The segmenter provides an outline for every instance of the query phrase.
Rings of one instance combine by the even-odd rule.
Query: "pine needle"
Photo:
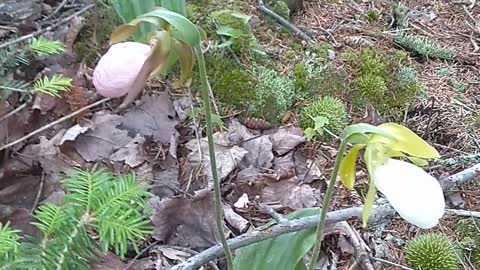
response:
[[[71,85],[72,79],[70,78],[65,77],[62,75],[53,75],[51,78],[45,77],[42,79],[37,80],[34,84],[34,87],[35,91],[41,92],[52,96],[60,97],[60,92],[63,92],[68,91],[72,84]]]
[[[32,41],[29,46],[28,49],[33,52],[40,56],[47,55],[52,55],[57,54],[64,51],[64,44],[61,42],[57,40],[50,40],[43,37],[39,37],[38,39],[33,37]]]

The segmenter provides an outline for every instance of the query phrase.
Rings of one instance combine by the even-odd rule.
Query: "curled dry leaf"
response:
[[[242,233],[246,232],[249,227],[249,221],[244,218],[240,215],[235,212],[230,205],[226,204],[223,205],[223,210],[225,218],[229,225],[236,229],[238,232]]]
[[[219,176],[220,181],[224,179],[235,169],[247,153],[245,149],[235,145],[231,145],[227,138],[227,132],[218,132],[213,134],[215,146],[215,153],[217,164],[218,178]],[[188,161],[192,169],[199,165],[202,166],[203,173],[208,176],[209,181],[212,181],[212,178],[210,166],[210,160],[208,148],[208,143],[206,138],[202,138],[200,141],[201,153],[199,151],[197,139],[190,140],[185,146],[192,151],[188,156]]]
[[[292,179],[275,182],[269,185],[263,189],[261,197],[262,201],[267,204],[275,204],[292,209],[307,208],[317,206],[319,201],[320,195],[319,191],[313,188],[306,184],[298,184],[295,178]]]
[[[17,158],[32,166],[37,162],[40,164],[46,174],[52,175],[67,174],[76,166],[80,166],[80,164],[60,151],[59,147],[66,131],[62,130],[49,140],[45,136],[40,136],[40,142],[37,144],[32,144],[25,147],[22,151],[22,154]]]
[[[290,127],[286,128],[280,128],[274,133],[270,135],[270,139],[273,144],[273,151],[279,155],[283,155],[287,153],[293,149],[298,145],[305,142],[306,140],[302,129],[297,127]]]
[[[146,159],[146,154],[144,150],[143,144],[145,143],[145,138],[138,133],[135,138],[134,138],[129,142],[122,148],[117,151],[108,158],[113,161],[125,161],[126,164],[133,168],[143,163]]]
[[[132,138],[128,136],[128,131],[117,128],[120,124],[123,118],[118,115],[114,115],[104,111],[96,113],[93,118],[94,127],[89,131],[79,136],[74,143],[76,149],[81,156],[88,162],[98,160],[109,158],[114,152],[122,148],[130,142]]]
[[[166,144],[170,143],[171,137],[175,135],[176,132],[175,127],[178,123],[174,108],[168,93],[162,92],[157,95],[145,96],[140,100],[140,105],[128,111],[121,120],[122,128],[134,133],[138,133],[144,136],[151,136],[156,141],[162,144]]]
[[[209,192],[203,192],[192,199],[176,198],[159,200],[158,198],[153,198],[148,201],[153,210],[152,215],[150,218],[155,227],[153,237],[158,240],[170,245],[183,246],[194,249],[201,248],[206,248],[216,244],[215,236],[214,209],[213,193]]]

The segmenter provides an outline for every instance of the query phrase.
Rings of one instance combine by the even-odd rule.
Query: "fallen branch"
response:
[[[262,0],[257,0],[257,9],[258,9],[264,13],[264,14],[269,16],[283,26],[298,36],[302,39],[308,42],[314,42],[314,40],[309,36],[301,30],[271,10],[266,7]]]
[[[275,225],[263,230],[255,231],[239,236],[228,241],[228,245],[232,251],[233,250],[281,235],[288,233],[316,227],[319,219],[319,215],[296,219]],[[223,250],[219,245],[215,245],[188,259],[186,261],[172,267],[171,270],[195,270],[209,261],[219,257],[223,255]],[[327,223],[334,223],[346,220],[355,217],[361,217],[363,209],[362,207],[355,207],[351,208],[334,211],[327,214]],[[382,219],[384,215],[390,215],[394,213],[393,209],[387,205],[372,208],[371,221]]]
[[[245,246],[285,234],[302,230],[316,227],[320,216],[311,216],[304,218],[296,219],[280,223],[263,230],[259,230],[244,234],[227,241],[228,245],[232,251]],[[186,261],[172,267],[171,270],[195,270],[209,261],[222,256],[223,250],[219,245],[215,245],[186,260]],[[445,192],[460,185],[473,180],[480,175],[480,164],[445,178],[441,179],[442,188]],[[335,211],[328,213],[326,219],[327,223],[333,223],[347,220],[354,217],[362,217],[363,207],[354,207]],[[380,206],[377,206],[372,209],[370,220],[373,221],[380,220],[395,213],[395,211],[388,204]]]
[[[463,210],[457,209],[446,209],[446,214],[454,215],[463,217],[467,217],[480,218],[480,212],[474,211]]]
[[[0,49],[1,49],[28,39],[38,36],[46,32],[54,29],[66,23],[67,23],[75,17],[85,12],[89,9],[95,6],[94,4],[91,4],[87,6],[71,15],[71,16],[67,17],[52,25],[34,32],[9,41],[4,43],[0,45]]]
[[[14,141],[4,145],[0,147],[0,151],[4,150],[21,142],[29,138],[50,128],[56,125],[77,115],[91,108],[99,105],[111,99],[112,98],[105,98],[103,99],[98,101],[82,108],[50,123],[24,136]]]

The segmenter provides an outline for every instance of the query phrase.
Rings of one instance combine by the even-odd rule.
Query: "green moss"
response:
[[[239,18],[233,14],[238,13],[238,11],[227,9],[222,9],[224,10],[219,10],[214,12],[210,15],[212,22],[215,21],[221,26],[229,27],[245,31],[248,31],[248,26],[243,19]]]
[[[480,267],[480,248],[476,248],[475,251],[474,249],[471,255],[471,260],[473,264],[477,267]]]
[[[420,236],[408,241],[405,247],[405,260],[408,266],[415,269],[430,270],[457,270],[460,262],[457,251],[454,245],[453,245],[448,237],[437,233],[433,233]]]
[[[334,47],[329,43],[324,41],[320,41],[320,42],[310,45],[309,46],[307,49],[309,52],[314,53],[321,61],[327,60],[328,56],[328,51],[330,50],[334,50]]]
[[[399,34],[394,37],[394,41],[399,45],[407,49],[415,52],[427,58],[451,59],[455,56],[453,49],[441,46],[433,40],[432,40],[425,36],[410,34],[404,32]]]
[[[95,62],[95,61],[97,57],[97,53],[96,48],[93,47],[86,44],[87,43],[83,43],[79,42],[81,43],[75,43],[74,46],[74,51],[77,56],[79,56],[79,58],[84,59],[86,64],[90,65]]]
[[[255,96],[248,104],[248,114],[258,117],[261,117],[273,123],[278,123],[287,111],[289,110],[293,103],[295,96],[295,84],[293,79],[289,76],[283,75],[272,69],[254,63],[254,71],[258,83],[255,90]]]
[[[368,10],[368,11],[366,15],[369,21],[373,22],[378,20],[379,19],[379,15],[375,9],[372,9]]]
[[[357,52],[352,50],[348,50],[342,54],[342,58],[347,64],[352,73],[353,78],[351,86],[351,91],[352,103],[357,107],[362,107],[368,104],[372,105],[382,114],[396,118],[401,116],[404,112],[406,106],[412,103],[417,96],[423,92],[422,84],[417,79],[417,74],[415,68],[409,65],[409,60],[408,55],[403,52],[387,53],[382,53],[367,48]]]
[[[320,116],[326,118],[329,122],[325,124],[324,128],[333,133],[339,135],[346,126],[348,122],[348,115],[345,106],[342,101],[336,98],[330,96],[326,96],[316,101],[307,106],[301,111],[300,116],[300,126],[304,129],[310,128],[314,128],[315,124],[313,118]],[[327,132],[319,139],[326,140],[331,139]]]
[[[255,92],[255,79],[246,69],[239,65],[233,60],[229,58],[223,57],[220,55],[211,55],[206,58],[206,63],[207,73],[211,87],[217,101],[226,105],[230,105],[239,110],[247,110],[246,105],[248,101],[254,98]],[[193,85],[199,86],[200,82],[197,71],[195,72]]]
[[[455,231],[458,236],[463,239],[468,238],[477,239],[475,240],[479,242],[480,245],[480,219],[472,218],[466,218],[468,219],[463,219],[458,222],[455,226]]]
[[[282,0],[275,0],[271,5],[271,10],[282,17],[283,18],[287,20],[290,18],[290,11],[286,2]]]

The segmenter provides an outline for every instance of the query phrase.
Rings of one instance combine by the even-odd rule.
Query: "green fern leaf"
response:
[[[0,50],[0,76],[5,76],[7,72],[11,69],[18,67],[20,65],[29,65],[30,62],[27,56],[26,51],[26,50],[21,49],[17,46],[16,45],[12,45]]]
[[[12,256],[18,250],[20,237],[18,234],[20,231],[12,229],[9,225],[9,222],[5,224],[0,223],[0,258],[8,258]]]
[[[63,92],[68,91],[71,86],[72,79],[70,78],[65,77],[61,75],[53,75],[51,78],[45,77],[42,79],[37,80],[34,84],[34,87],[35,91],[41,92],[52,96],[60,97],[60,92]]]
[[[43,37],[39,37],[41,38],[33,38],[28,48],[28,50],[29,50],[36,54],[40,56],[47,55],[52,55],[60,53],[64,51],[64,44],[61,42],[57,40],[50,40]]]
[[[98,196],[102,194],[102,189],[107,185],[111,177],[111,174],[102,169],[93,168],[93,169],[89,171],[85,171],[80,169],[76,171],[73,175],[68,178],[64,180],[64,185],[71,193],[65,196],[65,201],[70,202],[81,207],[86,210],[93,209],[97,209],[100,201],[103,199]]]
[[[0,77],[0,99],[5,99],[9,97],[13,92],[20,92],[22,95],[22,99],[26,99],[24,97],[31,96],[32,92],[31,89],[31,85],[28,83],[23,81],[4,78],[5,77]]]
[[[31,223],[39,229],[43,234],[44,239],[47,239],[64,226],[67,221],[68,216],[67,215],[63,208],[49,203],[48,203],[39,207],[35,212],[35,217],[37,221]]]

